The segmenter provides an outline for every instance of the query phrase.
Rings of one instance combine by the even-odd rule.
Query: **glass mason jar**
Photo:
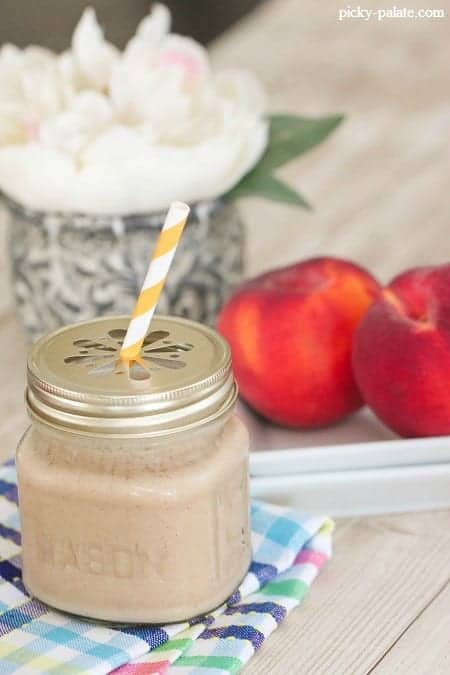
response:
[[[28,363],[27,405],[33,422],[17,452],[19,499],[22,527],[23,580],[30,593],[51,606],[86,617],[114,622],[161,623],[184,620],[210,611],[225,601],[246,574],[251,559],[248,484],[248,434],[234,410],[236,390],[227,343],[213,330],[183,318],[155,317],[143,346],[141,364],[135,364],[129,372],[117,361],[128,321],[127,317],[99,319],[66,327],[39,340],[31,350]]]

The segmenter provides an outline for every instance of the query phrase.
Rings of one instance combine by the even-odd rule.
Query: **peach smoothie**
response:
[[[224,602],[242,580],[250,563],[248,471],[248,433],[233,410],[236,392],[227,345],[214,331],[184,320],[156,318],[143,352],[149,359],[148,380],[142,371],[128,377],[116,372],[114,342],[120,343],[125,319],[105,319],[64,329],[38,342],[30,355],[27,400],[33,423],[17,451],[17,465],[23,540],[23,578],[28,591],[49,605],[78,615],[118,623],[159,623],[184,620],[211,610]]]

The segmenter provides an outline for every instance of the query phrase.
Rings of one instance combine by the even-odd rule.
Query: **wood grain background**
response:
[[[268,89],[271,110],[315,115],[343,111],[348,119],[328,142],[282,171],[281,175],[306,194],[316,207],[313,213],[256,201],[243,204],[242,209],[250,230],[249,254],[250,272],[294,261],[300,257],[322,254],[333,254],[350,257],[368,266],[385,281],[407,266],[444,262],[449,258],[449,240],[450,106],[449,69],[450,55],[449,20],[337,21],[338,10],[347,4],[336,0],[318,3],[313,0],[279,0],[266,3],[216,43],[213,51],[215,64],[230,66],[238,62],[256,72]],[[450,7],[449,2],[427,3],[425,6]],[[424,2],[408,2],[408,7],[420,8]],[[375,8],[380,4],[371,0],[363,6]]]

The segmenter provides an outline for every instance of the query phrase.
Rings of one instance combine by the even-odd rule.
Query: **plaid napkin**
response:
[[[15,468],[13,462],[0,466],[0,675],[31,675],[42,674],[67,675],[99,675],[114,672],[118,675],[166,674],[171,675],[218,675],[238,672],[292,608],[300,603],[324,562],[331,556],[332,522],[325,518],[308,516],[286,509],[258,502],[252,503],[252,532],[254,556],[249,572],[238,589],[223,606],[209,615],[185,623],[160,627],[142,626],[115,629],[80,620],[50,609],[40,602],[27,596],[21,580],[20,531]]]

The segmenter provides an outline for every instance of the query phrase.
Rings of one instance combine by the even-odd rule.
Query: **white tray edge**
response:
[[[450,508],[450,463],[404,467],[301,474],[267,477],[252,477],[251,482],[251,493],[253,497],[316,514],[326,514],[337,517],[357,516]]]
[[[252,476],[264,476],[287,475],[293,473],[312,473],[349,470],[358,469],[397,467],[450,463],[450,436],[413,439],[399,439],[321,446],[305,448],[291,448],[271,450],[253,450],[250,455],[250,472]]]

